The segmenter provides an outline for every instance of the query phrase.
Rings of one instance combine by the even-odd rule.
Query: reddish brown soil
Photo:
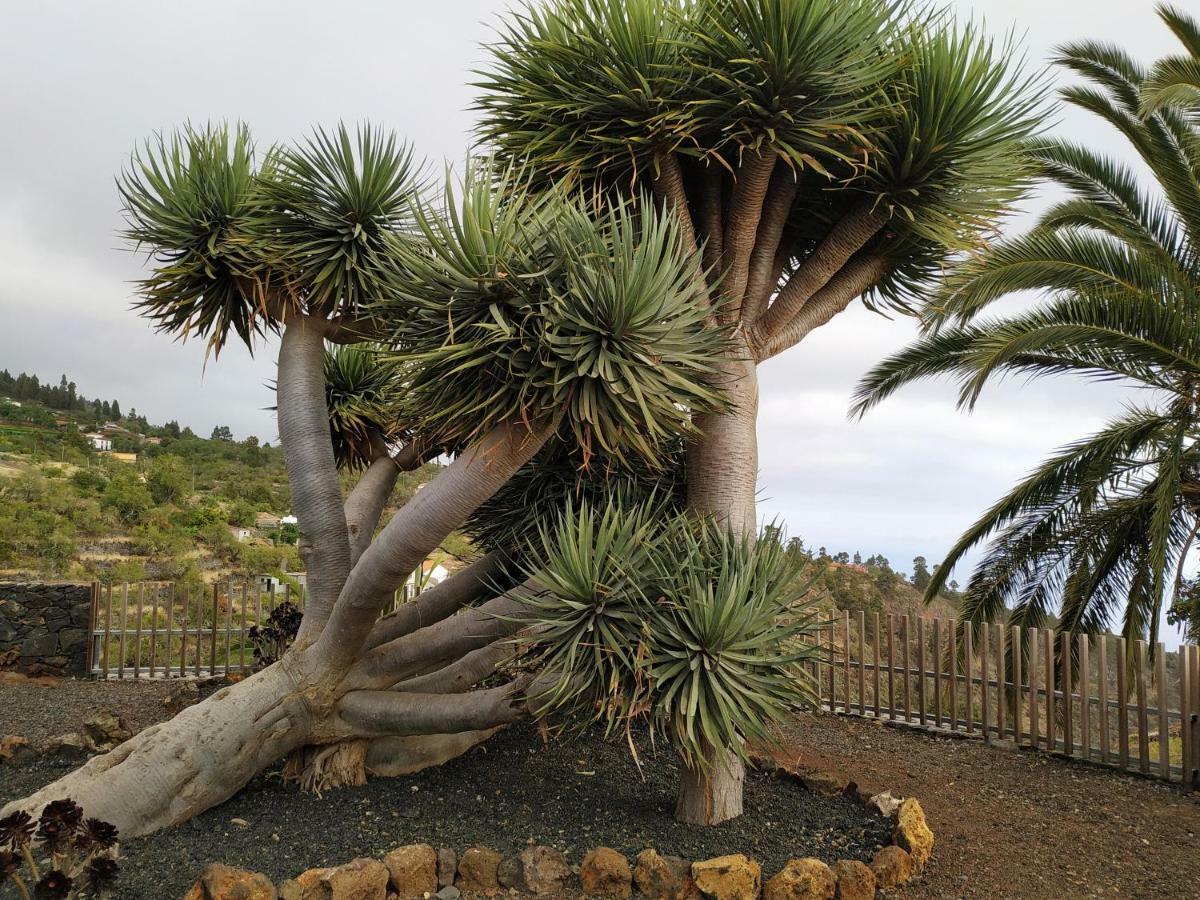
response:
[[[826,715],[800,718],[787,734],[780,761],[802,770],[827,774],[843,782],[852,780],[871,792],[888,789],[897,795],[918,797],[936,837],[935,855],[922,878],[899,893],[901,897],[950,898],[1200,897],[1197,836],[1200,832],[1200,797],[1175,786],[1014,748],[990,747],[979,741],[939,737],[863,720]]]

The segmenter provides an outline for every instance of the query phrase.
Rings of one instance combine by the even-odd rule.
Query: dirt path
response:
[[[901,894],[906,897],[951,898],[1199,897],[1200,798],[1169,785],[1026,751],[989,747],[978,741],[937,737],[867,721],[826,715],[802,718],[790,731],[783,759],[800,767],[855,781],[862,787],[919,797],[937,837],[936,856],[922,879]]]

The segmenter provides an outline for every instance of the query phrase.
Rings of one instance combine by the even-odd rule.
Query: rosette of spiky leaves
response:
[[[83,810],[71,799],[62,799],[47,804],[38,820],[37,837],[43,847],[53,853],[65,850],[72,842],[81,824],[83,817]]]
[[[788,553],[776,536],[741,537],[716,524],[680,518],[656,549],[655,601],[647,608],[648,673],[651,680],[655,725],[664,731],[688,767],[703,767],[715,748],[746,754],[745,741],[764,743],[774,740],[770,727],[797,709],[816,705],[815,686],[805,664],[819,657],[813,637],[819,628],[810,589],[815,577],[806,577],[803,557]]]
[[[770,145],[799,170],[812,169],[824,174],[831,158],[846,161],[868,148],[870,135],[888,111],[888,99],[881,88],[902,64],[901,50],[888,38],[907,3],[882,0],[704,0],[677,5],[686,19],[680,63],[688,75],[688,111],[696,129],[691,136],[705,152],[729,155],[736,166],[740,151]]]
[[[537,546],[540,528],[548,521],[556,521],[569,503],[601,506],[610,495],[618,494],[628,502],[636,503],[654,496],[664,515],[673,515],[686,505],[685,469],[683,463],[684,441],[677,438],[664,443],[657,458],[651,463],[636,458],[624,465],[614,465],[606,458],[594,459],[588,467],[583,467],[580,451],[568,440],[552,439],[536,457],[524,466],[466,520],[462,529],[476,545],[487,550],[501,550],[521,559],[531,546]]]
[[[340,469],[357,470],[369,465],[379,450],[381,442],[386,446],[401,435],[399,401],[403,387],[401,371],[395,362],[385,356],[382,347],[372,344],[351,344],[326,348],[324,364],[327,403],[335,458]]]
[[[406,419],[421,422],[424,436],[434,444],[461,446],[503,423],[559,418],[586,456],[601,450],[620,461],[637,455],[652,461],[662,443],[690,430],[694,410],[719,406],[720,396],[708,383],[724,334],[704,327],[703,289],[692,262],[684,258],[674,217],[619,206],[593,220],[585,199],[558,189],[534,194],[520,172],[479,160],[470,163],[460,183],[449,175],[439,207],[425,206],[416,215],[425,242],[406,244],[404,267],[408,277],[376,311],[396,323],[389,343],[412,370],[405,395]]]
[[[649,711],[649,681],[645,678],[646,591],[654,582],[655,546],[662,530],[662,506],[653,498],[639,503],[627,502],[617,495],[600,505],[570,501],[557,517],[542,525],[539,537],[530,549],[526,572],[540,584],[540,592],[524,601],[528,611],[522,620],[532,633],[527,665],[554,675],[553,685],[534,699],[539,715],[562,714],[567,725],[578,726],[600,721],[610,733]]]
[[[90,860],[84,870],[84,875],[89,892],[94,896],[108,896],[112,890],[119,876],[120,867],[118,861],[108,856],[97,856]]]
[[[310,314],[356,316],[388,290],[397,265],[395,246],[410,221],[409,209],[415,188],[411,150],[393,133],[364,124],[352,134],[344,124],[330,132],[318,128],[310,138],[293,146],[275,148],[264,161],[250,227],[271,267],[286,279],[285,290],[301,300]]]
[[[149,255],[154,272],[139,283],[137,308],[162,330],[180,337],[205,336],[211,349],[219,353],[231,332],[251,347],[256,336],[276,328],[289,309],[322,316],[337,315],[358,321],[361,308],[385,290],[396,263],[391,249],[405,223],[413,176],[410,151],[391,135],[364,125],[353,135],[343,125],[331,133],[318,130],[310,140],[295,147],[276,147],[264,154],[261,166],[246,126],[185,127],[171,137],[160,136],[136,152],[118,183],[127,224],[123,236]]]
[[[888,224],[866,251],[884,256],[890,262],[888,274],[878,290],[886,302],[907,309],[950,254],[978,250],[995,231],[997,223],[1033,185],[1033,170],[1024,151],[1025,142],[1041,127],[1044,76],[1013,64],[1014,46],[1010,40],[998,42],[973,25],[938,24],[931,32],[923,24],[903,30],[907,61],[887,83],[888,102],[872,138],[872,148],[863,167],[837,202],[866,203],[891,213]]]
[[[75,842],[78,849],[88,851],[98,851],[111,849],[117,844],[119,833],[118,829],[110,823],[93,817],[85,820],[76,837]]]
[[[208,339],[209,346],[218,353],[231,331],[247,344],[265,328],[262,311],[251,295],[249,275],[256,263],[239,230],[251,208],[256,187],[256,153],[247,128],[240,124],[232,128],[226,125],[188,126],[171,136],[159,136],[143,145],[117,181],[127,225],[122,235],[151,258],[153,274],[139,282],[137,309],[154,322],[158,330],[184,337],[194,334]]]
[[[67,874],[56,869],[49,872],[34,884],[34,900],[65,900],[70,894],[75,882]]]
[[[0,819],[0,847],[10,847],[15,850],[28,845],[37,826],[33,819],[27,812],[17,811]]]
[[[698,156],[737,156],[741,149],[771,142],[799,167],[824,169],[821,159],[829,154],[845,155],[851,143],[863,146],[863,136],[878,115],[879,84],[898,64],[885,36],[901,5],[880,0],[708,0],[696,3],[659,0],[558,0],[530,4],[491,45],[490,66],[481,74],[480,135],[506,157],[523,160],[541,176],[620,185],[624,190],[656,173],[655,153],[674,150]]]

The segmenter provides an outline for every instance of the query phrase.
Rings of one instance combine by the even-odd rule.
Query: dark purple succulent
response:
[[[72,879],[59,870],[52,870],[37,882],[34,886],[34,897],[40,900],[62,900],[68,896],[73,885]]]
[[[0,819],[0,847],[9,847],[14,850],[20,849],[28,844],[32,838],[35,828],[35,824],[31,816],[23,811],[18,811]]]
[[[76,847],[84,851],[94,849],[103,850],[108,849],[116,845],[118,838],[118,829],[114,825],[96,818],[89,818],[83,824],[75,838]]]
[[[17,872],[21,865],[21,857],[10,851],[4,850],[0,852],[0,877],[8,876]]]
[[[109,857],[102,857],[93,858],[86,868],[88,883],[92,891],[97,893],[111,888],[117,879],[119,872],[119,866],[116,860]]]
[[[53,853],[64,849],[74,838],[79,828],[83,815],[82,809],[70,798],[51,802],[44,808],[38,823],[37,837],[46,849]]]

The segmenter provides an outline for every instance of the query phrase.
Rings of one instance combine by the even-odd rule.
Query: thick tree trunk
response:
[[[705,765],[682,770],[675,815],[678,822],[689,824],[714,825],[741,815],[743,811],[743,787],[745,775],[744,765],[736,754],[727,750],[710,749],[705,758]]]
[[[184,710],[171,720],[146,729],[107,754],[101,755],[31,796],[3,809],[2,816],[21,807],[36,815],[48,802],[69,797],[81,805],[87,814],[112,822],[126,839],[185,821],[230,797],[265,767],[313,738],[315,726],[312,698],[296,689],[295,657],[220,691],[201,703]]]
[[[755,363],[747,354],[725,361],[723,386],[730,404],[728,411],[699,416],[695,423],[701,434],[687,447],[686,470],[689,506],[699,514],[712,516],[738,534],[754,535],[757,531],[756,492],[758,465],[756,424],[758,405],[758,383]]]

